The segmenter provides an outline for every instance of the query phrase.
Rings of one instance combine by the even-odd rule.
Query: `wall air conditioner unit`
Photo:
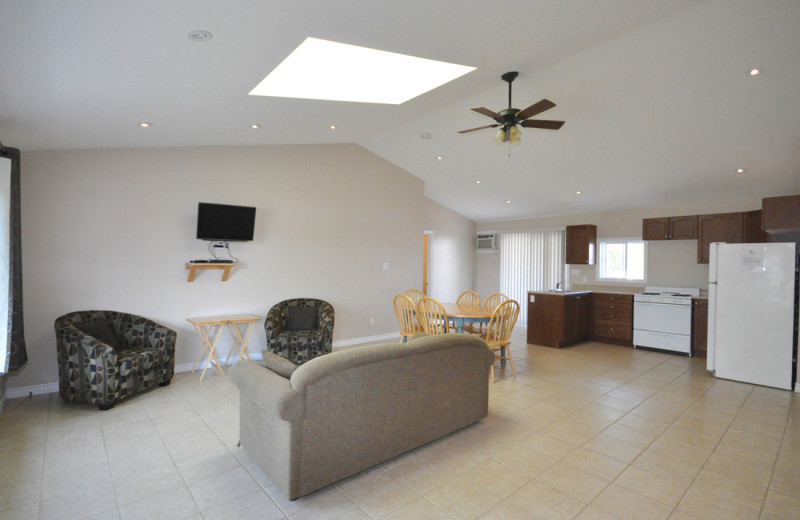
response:
[[[484,232],[477,234],[476,245],[477,252],[497,252],[497,232]]]

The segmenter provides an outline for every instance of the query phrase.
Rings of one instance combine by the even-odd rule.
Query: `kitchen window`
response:
[[[626,282],[646,282],[646,242],[638,239],[607,239],[599,241],[598,280]]]

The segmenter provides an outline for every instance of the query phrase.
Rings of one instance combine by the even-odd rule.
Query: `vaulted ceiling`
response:
[[[125,1],[0,0],[0,141],[25,150],[93,148],[331,143],[355,142],[425,181],[426,196],[478,222],[715,200],[749,198],[800,192],[800,5],[797,0],[675,0],[655,2],[636,0],[506,0],[500,3],[477,0],[371,0],[305,1],[213,0]],[[382,105],[247,96],[249,91],[308,36],[473,66],[478,70],[401,105]],[[521,109],[545,97],[558,105],[539,117],[567,121],[559,131],[523,129],[522,142],[503,145],[493,141],[493,129],[460,135],[456,131],[493,122],[468,108],[479,105],[497,111],[507,107],[507,87],[499,75],[514,70],[521,72],[514,84],[514,107]],[[194,29],[210,30],[214,38],[197,43],[186,36]],[[764,68],[760,76],[747,76],[752,67]],[[154,125],[146,130],[136,125],[144,120]]]

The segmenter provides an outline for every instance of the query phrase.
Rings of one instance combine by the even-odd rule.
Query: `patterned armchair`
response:
[[[55,326],[59,372],[59,394],[64,401],[96,404],[100,410],[111,409],[116,402],[156,385],[165,386],[170,384],[174,371],[176,332],[155,322],[135,315],[112,311],[91,310],[70,313],[56,319]]]
[[[300,365],[318,356],[331,352],[332,348],[332,337],[334,326],[334,310],[331,304],[322,300],[305,298],[285,300],[272,307],[266,316],[265,325],[267,344],[267,350],[287,359],[296,365]]]

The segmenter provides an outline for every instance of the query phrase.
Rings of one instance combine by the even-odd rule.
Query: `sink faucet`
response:
[[[558,283],[557,281],[556,287],[556,291],[562,290],[561,289],[561,284],[564,282],[560,281]]]

